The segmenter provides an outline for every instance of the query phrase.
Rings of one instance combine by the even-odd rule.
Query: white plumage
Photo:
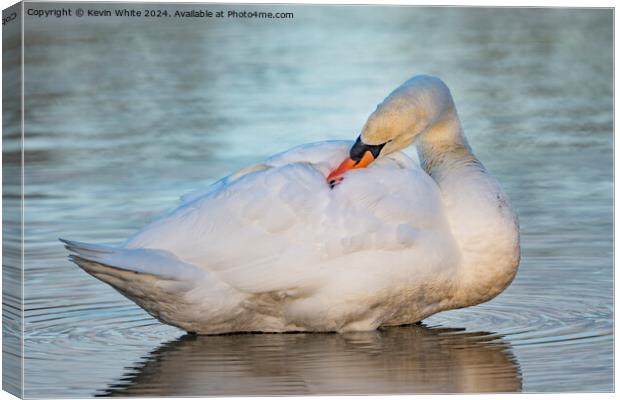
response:
[[[117,248],[64,240],[74,262],[94,276],[108,283],[160,320],[191,332],[214,333],[241,331],[330,331],[369,330],[381,326],[416,322],[436,312],[481,303],[500,293],[512,281],[519,262],[518,224],[505,195],[468,148],[448,88],[437,78],[422,76],[412,78],[391,94],[371,115],[360,137],[364,144],[387,143],[378,158],[366,168],[347,171],[343,182],[331,189],[325,177],[347,157],[353,141],[328,141],[299,146],[216,182],[207,189],[184,196],[178,208],[143,228]],[[398,150],[416,140],[424,169]]]

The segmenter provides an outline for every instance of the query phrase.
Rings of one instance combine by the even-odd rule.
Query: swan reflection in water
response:
[[[466,332],[462,329],[444,328],[428,328],[422,325],[384,328],[380,331],[347,333],[243,334],[208,336],[185,335],[156,349],[142,362],[134,366],[116,383],[97,396],[167,396],[324,394],[413,393],[514,392],[522,389],[520,368],[509,344],[498,335],[485,332]]]

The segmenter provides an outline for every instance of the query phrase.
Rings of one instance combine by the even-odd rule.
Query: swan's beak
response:
[[[327,180],[331,188],[340,183],[343,179],[343,175],[348,171],[354,169],[365,168],[378,157],[386,143],[375,145],[369,145],[363,142],[360,135],[350,150],[350,158],[348,158],[341,163],[338,168],[334,170],[328,175]]]
[[[339,166],[339,167],[331,172],[327,177],[327,181],[332,188],[336,185],[341,182],[345,173],[350,170],[355,169],[364,168],[370,164],[375,159],[370,151],[366,151],[358,162],[353,159],[349,158],[345,159]]]

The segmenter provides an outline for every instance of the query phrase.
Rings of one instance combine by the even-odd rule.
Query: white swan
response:
[[[449,89],[439,78],[416,75],[391,93],[369,117],[357,142],[333,141],[304,145],[275,156],[214,183],[207,190],[184,197],[181,206],[142,229],[117,248],[64,240],[72,261],[97,278],[113,286],[159,320],[191,332],[206,334],[243,331],[338,331],[371,330],[380,326],[414,323],[440,311],[473,305],[492,299],[509,285],[516,273],[520,256],[518,222],[505,194],[473,154],[465,138]],[[398,151],[415,142],[423,168]],[[338,184],[332,189],[325,179],[331,171],[329,180]]]

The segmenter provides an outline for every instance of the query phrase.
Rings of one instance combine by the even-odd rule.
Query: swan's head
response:
[[[416,139],[430,127],[437,123],[446,112],[454,109],[454,104],[449,90],[445,83],[438,78],[421,74],[410,79],[397,88],[381,103],[377,107],[368,119],[355,143],[350,150],[350,157],[328,176],[328,182],[333,186],[342,180],[342,174],[351,169],[364,168],[377,158],[405,148],[414,143]]]

